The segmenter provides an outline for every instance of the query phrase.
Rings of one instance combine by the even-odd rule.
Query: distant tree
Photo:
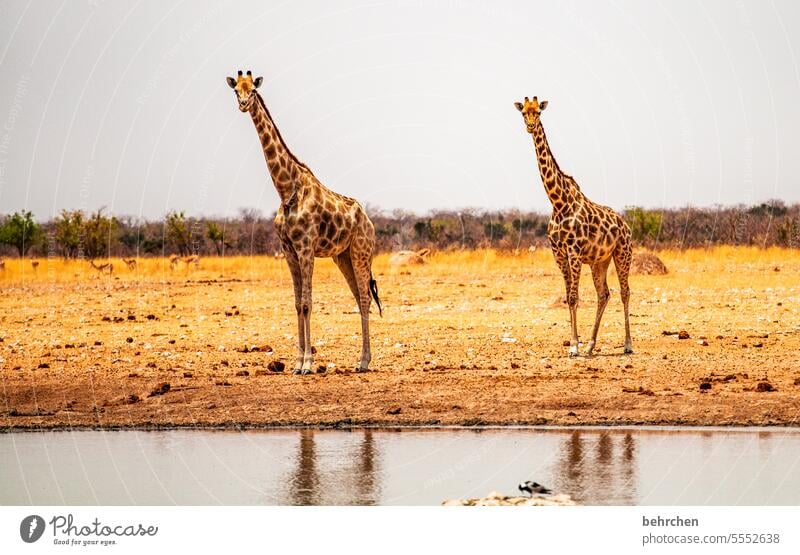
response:
[[[84,213],[80,210],[69,211],[64,209],[54,222],[54,240],[60,248],[62,256],[66,258],[75,258],[79,253],[82,241],[82,236],[84,221]]]
[[[656,239],[661,228],[662,221],[662,217],[660,213],[653,211],[645,210],[639,207],[629,207],[624,212],[624,217],[630,226],[633,240],[639,242],[643,242],[649,239]]]
[[[116,231],[118,227],[118,220],[114,217],[105,216],[102,208],[88,216],[82,226],[82,233],[84,249],[84,253],[88,259],[102,258],[106,258],[110,256],[112,247],[116,240]]]
[[[206,223],[206,234],[209,240],[211,240],[215,247],[218,256],[222,256],[226,245],[223,229],[216,223],[210,221]]]
[[[39,241],[42,233],[40,225],[33,220],[32,212],[28,211],[16,212],[6,218],[0,228],[0,243],[10,245],[16,248],[20,257],[24,257],[33,244]]]
[[[182,257],[191,253],[191,230],[183,211],[180,212],[174,211],[167,215],[165,224],[166,228],[165,233],[167,241],[172,243]]]

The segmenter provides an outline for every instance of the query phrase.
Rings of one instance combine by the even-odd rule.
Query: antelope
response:
[[[113,272],[113,263],[109,262],[99,265],[95,264],[94,260],[90,260],[90,265],[95,269],[102,274],[105,273],[111,275]]]
[[[136,270],[137,266],[137,262],[135,258],[133,258],[127,259],[123,257],[122,260],[126,265],[128,269],[132,271]]]

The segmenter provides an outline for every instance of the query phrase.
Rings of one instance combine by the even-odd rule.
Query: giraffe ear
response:
[[[544,100],[546,101],[542,101],[539,103],[539,107],[540,111],[542,111],[547,107],[548,103],[548,101]]]
[[[236,80],[231,77],[227,77],[226,80],[228,84],[231,88],[235,88],[236,84]]]
[[[523,104],[519,102],[515,102],[514,104],[517,109],[521,112],[523,111]]]
[[[257,77],[254,81],[254,86],[256,89],[260,87],[262,83],[263,79],[263,77]]]

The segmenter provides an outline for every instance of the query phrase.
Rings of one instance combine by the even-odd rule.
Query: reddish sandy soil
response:
[[[330,261],[317,261],[312,331],[321,373],[304,377],[292,375],[296,324],[291,286],[284,263],[274,259],[202,260],[200,270],[119,272],[119,279],[72,272],[66,264],[29,279],[0,279],[0,429],[89,427],[284,426],[559,424],[797,425],[800,408],[800,255],[780,250],[724,249],[660,254],[671,272],[665,276],[633,276],[631,317],[635,355],[622,355],[622,312],[615,275],[609,277],[613,297],[604,316],[597,356],[568,359],[564,342],[569,336],[568,311],[557,302],[564,291],[561,279],[548,252],[505,257],[492,252],[436,254],[426,266],[391,268],[383,256],[374,264],[385,311],[372,319],[373,372],[352,373],[360,348],[358,315],[342,277]],[[586,340],[594,317],[594,293],[587,269],[582,282],[579,329]],[[288,366],[280,374],[266,368],[275,360]],[[685,330],[688,339],[672,334]]]

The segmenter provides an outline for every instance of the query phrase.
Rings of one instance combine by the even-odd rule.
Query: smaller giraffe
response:
[[[625,338],[624,349],[625,354],[632,353],[628,308],[629,294],[628,276],[632,257],[630,228],[623,218],[610,208],[593,202],[583,193],[575,180],[560,169],[550,149],[540,117],[549,102],[540,101],[534,96],[532,100],[525,98],[523,103],[518,102],[514,105],[523,115],[527,130],[532,136],[540,170],[540,176],[553,209],[547,232],[553,254],[565,281],[567,301],[569,307],[572,333],[570,343],[569,356],[578,356],[577,310],[579,283],[582,265],[590,265],[598,299],[594,326],[591,339],[587,347],[587,356],[593,353],[601,319],[610,296],[607,280],[607,270],[613,258],[617,271],[624,311]]]

